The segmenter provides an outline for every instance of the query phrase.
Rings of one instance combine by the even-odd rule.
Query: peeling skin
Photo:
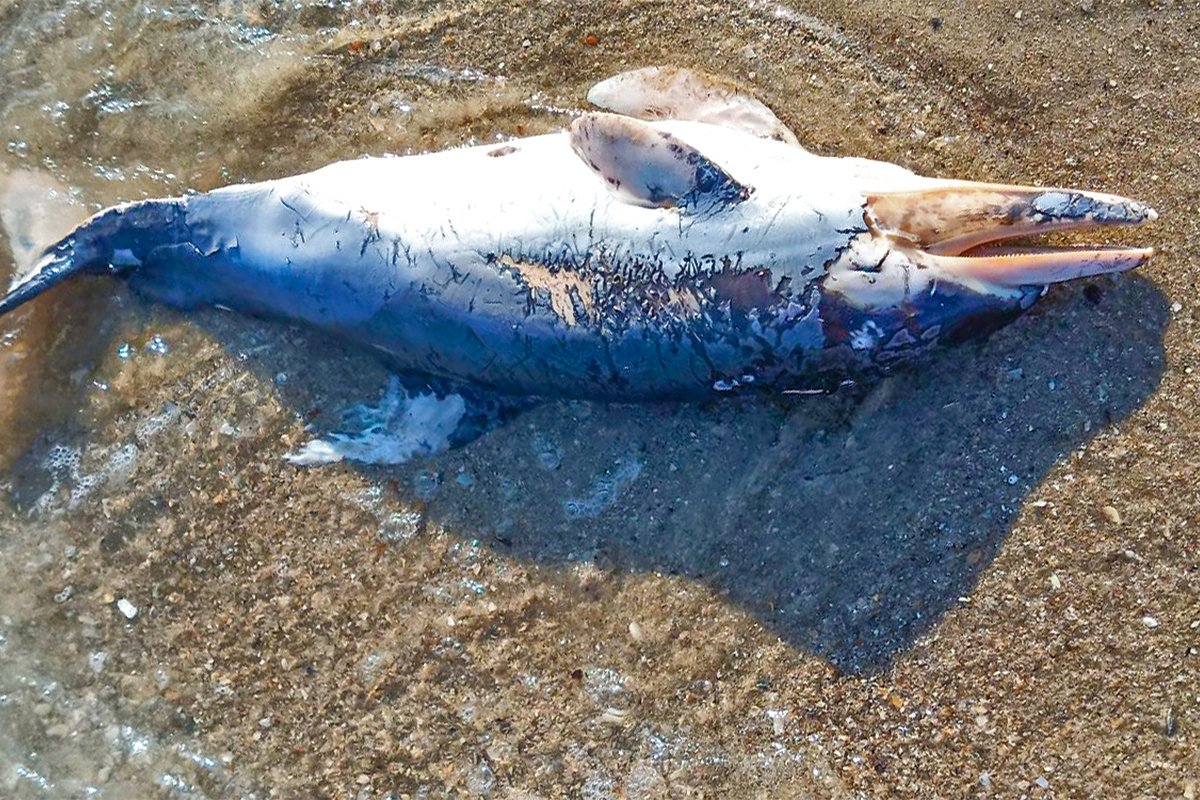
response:
[[[1136,224],[1151,219],[1153,212],[1143,204],[1135,202],[1103,203],[1078,192],[1056,190],[1043,193],[1031,203],[1034,219],[1045,220],[1083,221],[1088,220],[1101,223]]]

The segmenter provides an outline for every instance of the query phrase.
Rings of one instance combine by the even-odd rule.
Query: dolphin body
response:
[[[524,395],[630,400],[697,398],[742,387],[805,391],[881,372],[944,344],[990,331],[1029,308],[1050,283],[1129,269],[1147,261],[1151,249],[1100,247],[1003,249],[995,242],[1048,231],[1143,223],[1156,215],[1137,201],[1089,192],[928,179],[894,165],[854,158],[825,158],[807,152],[765,106],[729,84],[688,70],[649,67],[597,84],[588,99],[614,113],[584,113],[565,132],[418,156],[362,159],[337,163],[307,174],[184,197],[130,203],[101,211],[46,251],[33,271],[0,300],[1,315],[77,273],[125,276],[134,291],[177,308],[213,306],[305,323],[377,349],[399,368]]]

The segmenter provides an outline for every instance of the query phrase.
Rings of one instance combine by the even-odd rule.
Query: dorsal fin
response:
[[[645,120],[677,119],[710,123],[799,146],[795,136],[768,107],[732,82],[710,74],[673,66],[654,66],[621,73],[598,83],[588,92],[587,98],[593,105],[617,113]]]
[[[569,130],[572,148],[621,198],[633,204],[648,207],[676,207],[688,212],[716,211],[736,204],[748,198],[751,191],[694,148],[671,134],[644,122],[614,114],[592,113],[576,118]]]

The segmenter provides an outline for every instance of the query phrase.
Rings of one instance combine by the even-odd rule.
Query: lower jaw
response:
[[[957,276],[1008,287],[1051,284],[1100,275],[1118,273],[1139,267],[1148,261],[1154,253],[1153,248],[1127,248],[1084,245],[1077,247],[1021,247],[985,246],[975,248],[962,255],[941,255],[923,251],[914,259]]]

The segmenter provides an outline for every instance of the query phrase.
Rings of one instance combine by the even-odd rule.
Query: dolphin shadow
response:
[[[1159,384],[1164,368],[1162,337],[1168,319],[1167,300],[1151,282],[1135,275],[1057,290],[1023,318],[994,335],[986,344],[961,347],[864,390],[832,396],[726,398],[703,406],[672,404],[627,406],[580,402],[546,402],[463,447],[399,467],[356,467],[373,478],[400,487],[402,500],[424,503],[427,519],[514,558],[556,569],[589,561],[613,574],[659,572],[699,580],[747,610],[785,641],[853,672],[881,670],[966,594],[995,555],[1020,509],[1054,465],[1101,430],[1133,413]],[[88,386],[74,379],[110,348],[125,296],[68,287],[25,312],[29,353],[0,360],[0,430],[15,438],[5,452],[36,461],[32,417],[57,419],[69,427],[87,427],[77,416]],[[336,411],[372,399],[388,379],[378,359],[322,335],[209,310],[189,315],[234,354],[270,351],[242,362],[299,414],[325,428],[337,427]],[[38,372],[20,369],[21,362],[43,364]],[[0,235],[0,252],[16,245]]]
[[[865,391],[835,396],[725,399],[704,406],[672,404],[629,406],[550,401],[467,445],[420,462],[393,467],[355,467],[400,489],[401,499],[425,504],[427,519],[511,557],[557,569],[589,561],[613,574],[661,572],[700,581],[747,610],[788,644],[823,657],[844,671],[871,672],[883,669],[972,588],[1003,542],[1017,514],[1055,464],[1104,428],[1132,414],[1158,385],[1164,368],[1162,337],[1168,319],[1167,300],[1150,281],[1129,277],[1056,293],[986,343],[947,351],[917,370],[898,374]],[[295,371],[279,392],[297,410],[359,403],[386,380],[382,368],[338,343],[307,333],[301,352],[283,356]],[[244,337],[246,326],[222,323],[217,338]],[[281,363],[274,357],[255,368],[267,379]]]
[[[1149,280],[1128,276],[1057,292],[987,342],[945,351],[921,367],[891,377],[872,387],[831,396],[726,398],[706,404],[609,405],[577,401],[544,402],[467,445],[398,467],[352,466],[373,480],[397,488],[398,503],[422,505],[426,520],[523,562],[563,571],[586,562],[614,576],[655,572],[698,580],[749,612],[785,642],[852,673],[882,671],[970,590],[999,550],[1018,513],[1057,462],[1105,428],[1132,414],[1156,388],[1164,371],[1163,333],[1168,320],[1167,300]],[[375,399],[390,375],[377,358],[321,334],[210,310],[188,315],[319,432],[338,427],[338,410]],[[127,301],[122,291],[81,316],[86,322]],[[112,334],[103,324],[88,352],[105,347]]]

